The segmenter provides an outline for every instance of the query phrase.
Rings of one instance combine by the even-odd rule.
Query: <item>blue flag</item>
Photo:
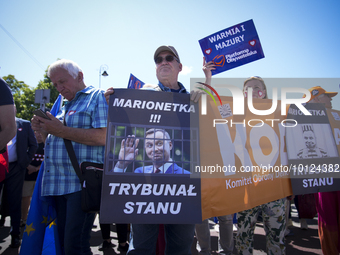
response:
[[[128,88],[131,89],[138,89],[142,88],[145,83],[140,80],[136,77],[134,75],[130,74],[130,76],[128,84]]]
[[[56,213],[53,201],[51,197],[41,197],[41,186],[44,168],[44,161],[41,165],[34,190],[30,206],[30,208],[23,236],[22,245],[20,251],[20,255],[60,255],[61,253],[56,224]],[[55,117],[61,108],[62,100],[62,96],[60,94],[52,107],[51,114]]]
[[[212,70],[212,75],[214,75],[251,62],[265,57],[261,45],[253,20],[248,20],[248,21],[238,24],[220,31],[200,40],[199,41],[203,54],[207,62],[212,61],[216,67],[216,70]]]

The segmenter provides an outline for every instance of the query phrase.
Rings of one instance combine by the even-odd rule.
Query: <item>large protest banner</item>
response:
[[[253,115],[245,104],[245,115],[233,115],[233,98],[224,96],[221,100],[223,105],[217,108],[212,99],[207,97],[207,115],[200,115],[200,165],[195,170],[201,174],[202,218],[206,218],[234,213],[291,195],[292,193],[289,176],[289,170],[285,146],[285,118],[281,116],[280,100],[276,110],[271,114],[264,116]],[[261,110],[270,109],[272,105],[272,100],[266,99],[254,100],[254,108]]]
[[[116,90],[110,101],[107,147],[106,154],[101,213],[101,222],[106,223],[112,222],[155,223],[194,223],[206,218],[234,213],[271,201],[291,195],[291,190],[285,145],[285,120],[281,117],[280,107],[272,114],[260,117],[246,110],[244,115],[232,116],[233,106],[231,97],[221,97],[223,105],[219,108],[215,106],[213,99],[209,98],[207,102],[207,115],[199,115],[199,131],[191,116],[200,111],[196,105],[189,105],[189,96],[172,93],[160,93],[152,91],[133,91]],[[170,157],[183,169],[190,170],[191,174],[155,174],[148,172],[153,163],[152,156],[146,151],[149,138],[146,134],[150,128],[166,129],[173,144]],[[132,144],[133,157],[119,160],[122,149],[128,143]],[[254,100],[254,107],[259,110],[272,107],[272,100]],[[123,161],[130,164],[119,165]],[[190,154],[185,152],[189,146]],[[123,156],[129,153],[123,150]]]
[[[265,57],[261,45],[253,20],[249,20],[225,29],[208,36],[200,40],[199,41],[203,54],[207,62],[213,61],[216,69],[212,71],[212,75],[214,75],[251,62]]]
[[[201,222],[201,195],[199,174],[193,173],[192,169],[199,161],[199,135],[198,125],[190,126],[198,112],[197,104],[190,105],[190,95],[175,93],[162,93],[154,91],[143,90],[115,89],[115,93],[110,97],[108,121],[106,150],[100,216],[101,223],[142,223],[184,224]]]
[[[311,114],[311,116],[305,115],[293,104],[289,109],[287,118],[296,120],[296,126],[292,129],[287,127],[286,131],[288,159],[291,166],[291,171],[290,173],[293,191],[294,195],[307,194],[319,192],[334,191],[339,190],[340,184],[340,171],[339,149],[336,144],[334,138],[339,127],[339,121],[336,120],[337,112],[328,110],[321,104],[311,103],[304,106]]]

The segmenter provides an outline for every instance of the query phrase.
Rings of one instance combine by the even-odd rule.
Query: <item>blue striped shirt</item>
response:
[[[63,138],[52,135],[48,135],[45,144],[45,165],[42,183],[42,196],[47,196],[62,195],[76,192],[81,190],[80,182],[73,167],[66,149]],[[107,120],[108,106],[105,99],[103,90],[97,89],[90,85],[81,91],[78,91],[74,99],[70,101],[65,101],[63,106],[58,113],[56,117],[62,122],[66,110],[66,124],[68,127],[88,129],[93,128],[107,128]],[[79,164],[85,161],[100,163],[104,163],[104,152],[105,146],[91,146],[71,141]]]

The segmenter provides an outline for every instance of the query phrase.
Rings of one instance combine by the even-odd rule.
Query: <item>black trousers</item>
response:
[[[3,200],[1,204],[1,208],[0,212],[3,220],[6,216],[10,216],[11,220],[11,228],[12,226],[11,235],[14,236],[19,236],[20,234],[21,207],[22,199],[22,193],[26,169],[21,168],[17,163],[18,162],[14,162],[9,164],[9,171],[10,172],[6,173],[6,177],[3,183]]]
[[[128,237],[128,224],[115,224],[118,238],[118,243],[124,243],[127,241]],[[103,240],[108,239],[110,239],[110,229],[112,224],[100,224],[101,232]]]

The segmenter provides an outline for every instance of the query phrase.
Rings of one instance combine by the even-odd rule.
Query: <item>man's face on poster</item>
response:
[[[313,131],[305,131],[303,134],[304,141],[307,148],[310,149],[314,149],[316,146],[316,139]]]
[[[157,131],[154,133],[149,134],[146,136],[145,143],[145,147],[146,153],[149,158],[154,161],[169,161],[170,157],[170,152],[172,148],[172,142],[166,138],[163,132],[161,131]],[[163,140],[166,139],[168,140]]]

